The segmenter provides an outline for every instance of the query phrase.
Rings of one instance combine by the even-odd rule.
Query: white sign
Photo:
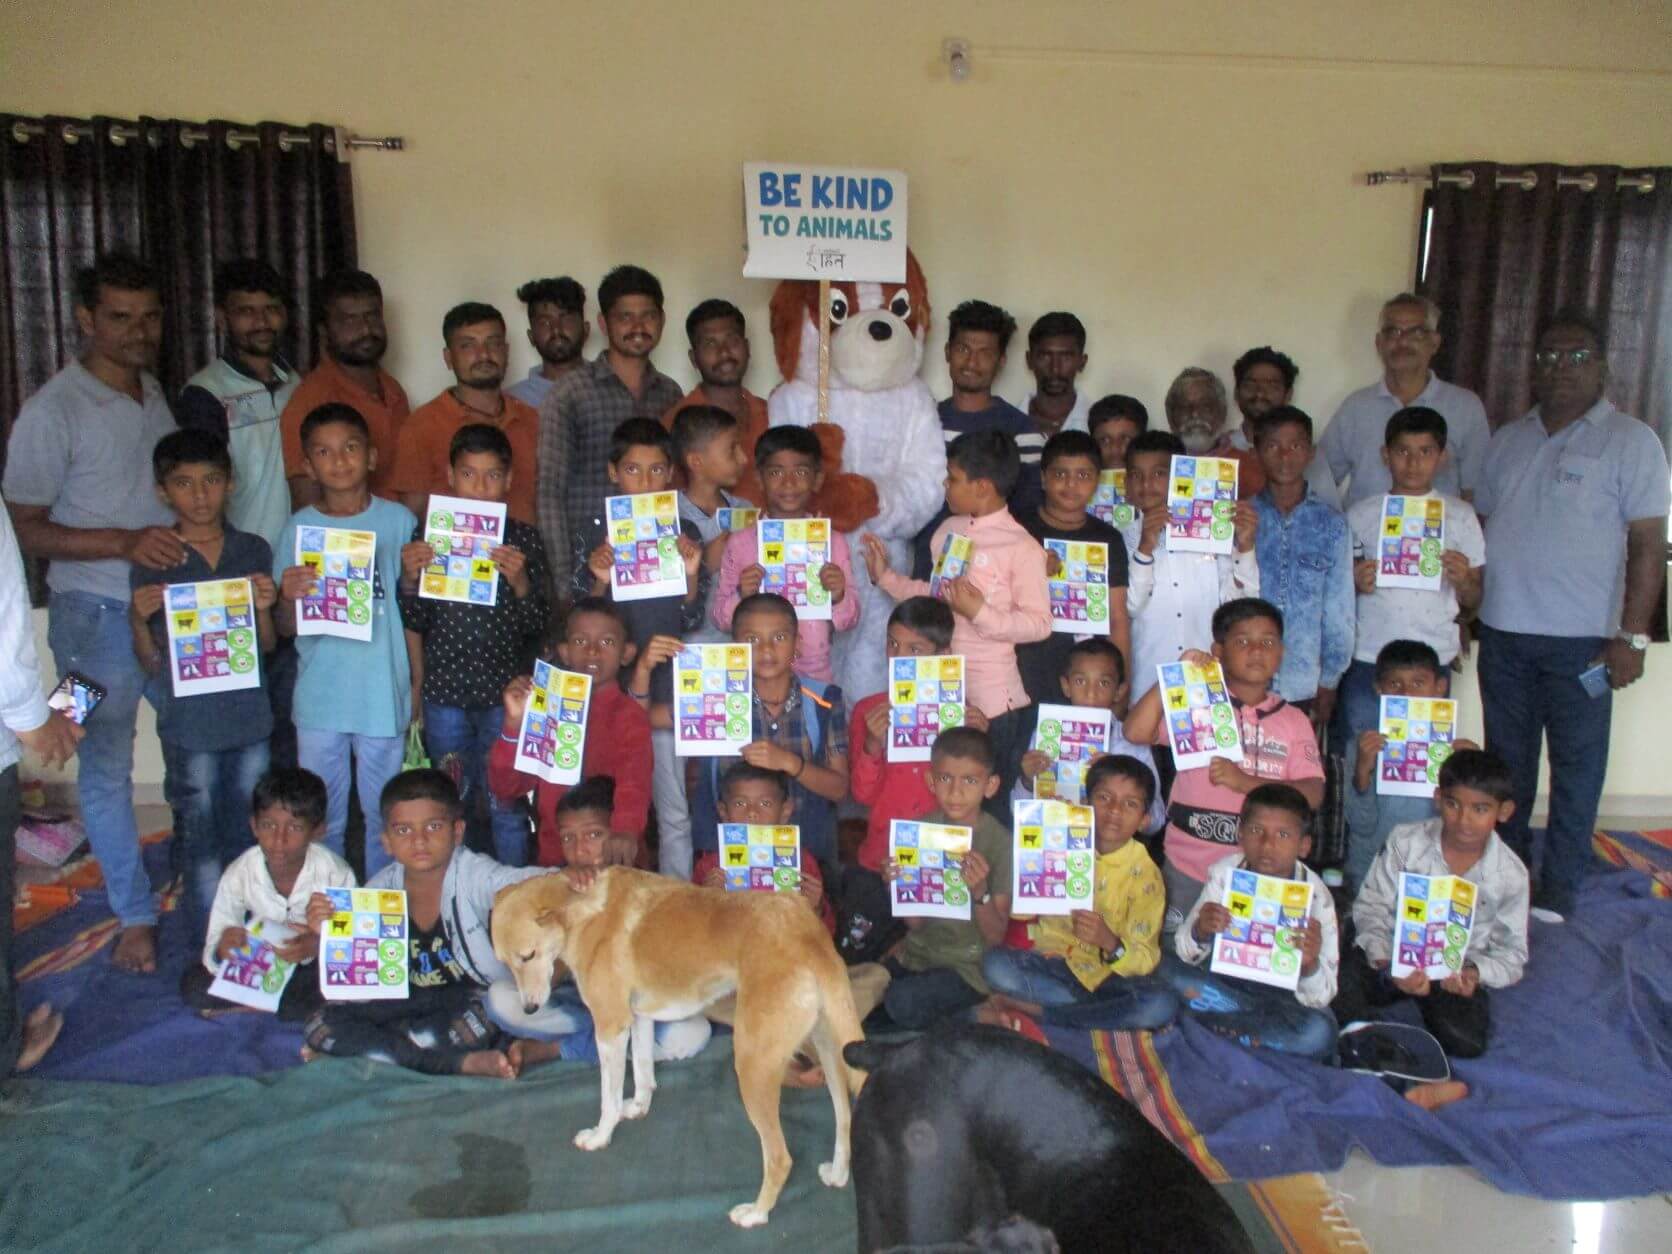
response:
[[[746,251],[744,277],[865,282],[904,282],[906,273],[907,177],[903,171],[757,161],[743,166]]]

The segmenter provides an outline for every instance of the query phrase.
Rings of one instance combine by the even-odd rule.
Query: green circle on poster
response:
[[[1441,546],[1438,540],[1430,538],[1421,541],[1420,552],[1423,557],[1439,558],[1441,552]]]
[[[1448,947],[1454,947],[1460,950],[1467,942],[1469,933],[1462,925],[1454,923],[1446,924],[1446,939]]]
[[[959,725],[962,721],[962,707],[955,703],[946,703],[939,706],[939,718],[942,727],[950,727]]]
[[[286,973],[289,969],[288,964],[281,964],[270,969],[263,974],[261,985],[263,992],[270,994],[276,994],[281,992],[286,982]]]
[[[967,889],[961,886],[954,886],[948,881],[943,894],[945,904],[954,907],[961,907],[969,903],[969,895]]]
[[[743,738],[748,736],[750,732],[749,720],[734,717],[728,720],[726,724],[727,738],[734,740]]]
[[[1129,525],[1134,521],[1135,515],[1134,507],[1127,505],[1115,506],[1112,516],[1116,527],[1123,527]]]
[[[1083,852],[1073,852],[1068,855],[1067,864],[1069,871],[1075,874],[1082,875],[1089,873],[1091,869],[1091,855]]]
[[[357,602],[364,602],[370,599],[371,587],[369,580],[352,580],[346,583],[346,592],[349,600]]]
[[[1441,564],[1438,559],[1430,557],[1423,557],[1419,563],[1419,571],[1425,577],[1431,578],[1440,574]]]
[[[235,651],[244,651],[250,649],[254,642],[254,636],[248,628],[234,628],[227,633],[227,641],[230,648]]]
[[[828,603],[830,594],[822,585],[811,584],[807,587],[806,598],[808,605],[823,605]]]
[[[665,559],[675,557],[677,553],[677,543],[675,537],[664,537],[658,541],[658,555]]]
[[[1277,974],[1288,975],[1297,972],[1299,968],[1299,955],[1292,950],[1276,949],[1272,952],[1271,963],[1271,970]]]
[[[453,522],[452,514],[443,510],[436,510],[429,515],[429,524],[432,529],[438,531],[451,531]]]
[[[347,613],[350,622],[358,626],[363,626],[370,622],[371,616],[371,611],[369,607],[363,604],[349,604]]]
[[[1428,782],[1437,785],[1438,779],[1442,765],[1440,761],[1431,759],[1427,764],[1425,774]]]
[[[580,753],[574,748],[566,745],[559,747],[555,755],[555,761],[558,767],[565,770],[572,770],[580,765]]]
[[[229,658],[229,667],[235,674],[248,674],[255,668],[255,661],[253,655],[246,651],[234,651]]]
[[[774,869],[774,883],[779,890],[793,890],[799,887],[800,874],[798,868],[788,867],[779,867]]]
[[[1222,541],[1231,537],[1234,531],[1234,526],[1231,522],[1221,519],[1216,519],[1212,524],[1210,532],[1213,539]]]
[[[583,732],[579,726],[569,723],[560,723],[558,727],[558,739],[565,745],[572,746],[581,742]]]
[[[401,984],[405,978],[405,966],[401,963],[389,963],[379,967],[379,981],[386,986],[395,986]]]
[[[963,886],[965,882],[961,868],[957,866],[949,866],[944,869],[943,880],[948,888],[955,886]]]
[[[1067,884],[1068,897],[1082,899],[1091,896],[1091,882],[1089,877],[1077,875],[1068,877]]]
[[[1039,721],[1037,729],[1039,737],[1043,741],[1047,739],[1056,740],[1060,738],[1061,732],[1061,725],[1059,720],[1052,718],[1046,718]]]
[[[1226,520],[1234,518],[1235,512],[1235,502],[1230,500],[1215,500],[1212,505],[1212,514],[1215,519]]]
[[[743,716],[749,713],[749,698],[742,693],[733,693],[726,696],[725,707],[727,714],[734,716]]]
[[[1236,731],[1230,726],[1221,726],[1215,730],[1215,739],[1219,745],[1227,747],[1236,742],[1237,736]]]

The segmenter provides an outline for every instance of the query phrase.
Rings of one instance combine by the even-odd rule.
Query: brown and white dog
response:
[[[583,890],[561,874],[526,879],[498,894],[491,919],[495,954],[512,972],[526,1013],[543,1008],[562,967],[571,972],[594,1022],[600,1059],[602,1108],[599,1123],[575,1135],[575,1146],[590,1152],[607,1146],[619,1121],[646,1115],[654,1089],[653,1022],[687,1017],[735,992],[734,1055],[742,1102],[763,1146],[763,1178],[757,1199],[731,1208],[730,1219],[743,1228],[765,1223],[792,1166],[779,1121],[780,1088],[785,1066],[809,1035],[825,1075],[836,1116],[833,1159],[820,1165],[820,1179],[831,1188],[849,1182],[851,1101],[860,1081],[842,1058],[843,1047],[862,1038],[845,968],[816,916],[791,895],[718,892],[629,868],[610,868]],[[623,1103],[629,1036],[634,1069],[634,1097]]]

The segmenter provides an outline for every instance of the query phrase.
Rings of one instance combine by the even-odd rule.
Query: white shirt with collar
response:
[[[259,847],[249,849],[227,866],[221,876],[211,908],[202,961],[211,974],[221,969],[214,952],[225,929],[245,926],[252,918],[305,925],[308,901],[312,894],[330,888],[355,888],[357,879],[347,862],[317,841],[308,845],[302,868],[289,895],[280,895],[268,870],[264,854]]]
[[[1141,519],[1121,530],[1129,553],[1127,601],[1131,624],[1132,654],[1131,701],[1135,703],[1157,683],[1157,666],[1176,661],[1185,649],[1208,650],[1212,644],[1211,622],[1214,611],[1227,600],[1259,595],[1260,583],[1257,555],[1253,549],[1230,556],[1169,551],[1163,543],[1147,558],[1138,553]]]
[[[0,507],[0,772],[19,762],[23,750],[15,733],[34,731],[46,722],[50,712],[43,694],[30,611],[27,586],[20,550],[7,511]]]

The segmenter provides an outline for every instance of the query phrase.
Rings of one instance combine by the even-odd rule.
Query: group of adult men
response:
[[[84,350],[26,403],[9,446],[3,491],[23,553],[50,560],[49,640],[58,669],[96,675],[107,694],[80,741],[79,801],[122,929],[113,957],[130,971],[154,970],[156,907],[140,856],[130,783],[138,706],[155,677],[136,664],[128,625],[129,567],[171,568],[184,553],[150,481],[150,448],[177,423],[219,431],[228,440],[236,475],[229,521],[274,543],[290,511],[318,497],[299,450],[300,419],[323,402],[347,402],[367,420],[374,452],[373,491],[419,507],[430,490],[444,490],[447,443],[462,424],[484,421],[504,429],[515,451],[512,513],[540,526],[557,589],[567,587],[571,535],[586,527],[606,493],[609,434],[626,417],[663,418],[679,405],[714,404],[736,415],[747,448],[767,425],[766,403],[743,386],[751,357],[743,314],[723,299],[697,304],[685,324],[699,384],[687,393],[651,361],[666,323],[662,287],[646,269],[620,265],[598,286],[596,324],[606,346],[589,360],[585,289],[571,278],[537,279],[518,289],[537,363],[525,378],[506,385],[510,348],[507,322],[492,305],[467,301],[447,314],[441,355],[455,382],[417,410],[382,364],[389,343],[379,282],[357,269],[325,275],[314,294],[319,362],[303,377],[282,355],[292,302],[274,270],[257,259],[225,264],[214,293],[221,354],[192,378],[171,407],[153,373],[163,332],[160,287],[151,269],[133,257],[107,256],[83,274],[75,297]],[[1583,320],[1554,323],[1538,344],[1534,410],[1491,436],[1480,399],[1432,373],[1441,333],[1432,303],[1404,293],[1384,305],[1374,339],[1383,374],[1347,398],[1324,430],[1309,490],[1342,507],[1389,487],[1381,450],[1385,419],[1405,405],[1427,405],[1446,417],[1450,441],[1438,488],[1472,499],[1486,516],[1490,563],[1482,622],[1482,675],[1488,740],[1516,770],[1519,837],[1523,848],[1544,737],[1554,766],[1551,825],[1570,858],[1585,855],[1606,768],[1611,697],[1589,698],[1575,678],[1590,658],[1605,658],[1615,689],[1637,680],[1664,571],[1666,462],[1656,435],[1604,400],[1605,344]],[[1036,389],[1017,407],[993,395],[1016,323],[998,307],[969,301],[956,312],[945,352],[953,393],[939,408],[947,435],[985,425],[1013,431],[1028,462],[1057,430],[1087,428],[1086,330],[1073,314],[1047,313],[1030,327],[1026,361]],[[1253,419],[1292,400],[1299,369],[1286,354],[1262,346],[1237,359],[1230,393],[1210,370],[1181,371],[1164,398],[1165,419],[1190,450],[1238,456],[1246,468]],[[1,720],[27,741],[48,723],[24,693],[40,679],[15,639],[27,638],[27,617],[7,602],[0,609]],[[0,732],[0,859],[9,865],[17,783],[15,740]],[[270,663],[279,726],[285,727],[294,655],[282,650]],[[1644,467],[1660,476],[1660,507],[1642,513]],[[22,573],[8,568],[0,577],[16,593]],[[47,752],[62,754],[64,733],[55,729]]]

